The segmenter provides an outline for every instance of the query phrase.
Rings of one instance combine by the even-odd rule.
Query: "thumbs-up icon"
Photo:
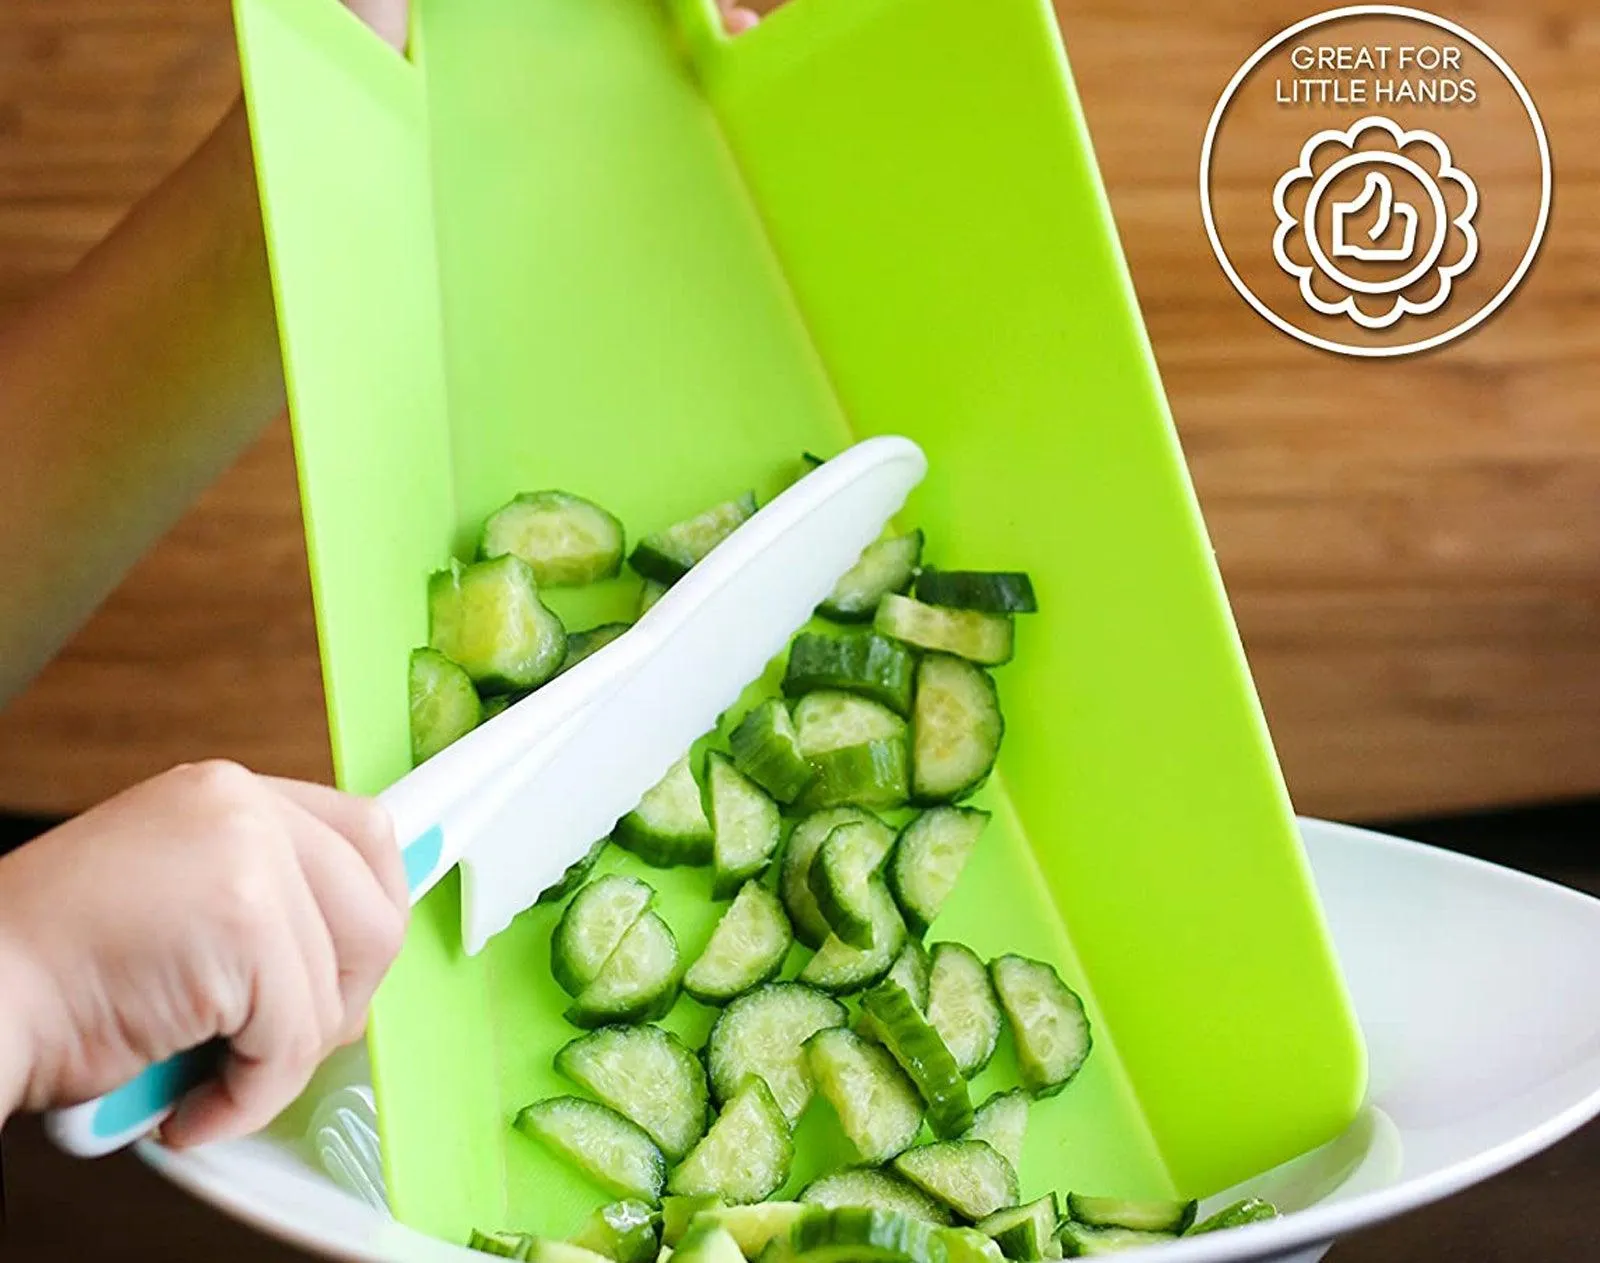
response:
[[[1368,171],[1361,191],[1351,200],[1334,202],[1331,207],[1332,253],[1334,257],[1344,257],[1369,262],[1401,262],[1411,257],[1416,244],[1419,213],[1411,203],[1397,199],[1389,176],[1383,171]],[[1369,213],[1372,221],[1364,230],[1360,224]]]

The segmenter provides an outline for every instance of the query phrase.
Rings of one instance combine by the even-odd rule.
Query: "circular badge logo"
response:
[[[1455,23],[1414,9],[1372,4],[1343,8],[1305,19],[1267,42],[1245,62],[1220,97],[1206,133],[1200,168],[1201,206],[1212,248],[1231,283],[1256,311],[1286,333],[1312,346],[1352,356],[1393,357],[1437,347],[1477,327],[1510,298],[1537,255],[1551,209],[1551,165],[1547,138],[1536,106],[1509,64],[1481,39]]]

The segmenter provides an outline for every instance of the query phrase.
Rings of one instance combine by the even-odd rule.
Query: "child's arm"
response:
[[[361,1035],[372,992],[399,947],[407,917],[406,885],[390,822],[380,806],[321,787],[260,777],[229,763],[181,767],[128,791],[0,860],[0,1123],[14,1108],[47,1109],[90,1099],[126,1081],[145,1066],[221,1035],[231,1044],[218,1079],[191,1092],[162,1131],[169,1144],[186,1145],[255,1130],[293,1100],[330,1049]]]

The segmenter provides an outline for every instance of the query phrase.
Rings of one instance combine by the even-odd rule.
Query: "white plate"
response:
[[[1152,1263],[1204,1263],[1256,1259],[1316,1260],[1334,1238],[1450,1195],[1534,1155],[1600,1113],[1600,901],[1484,862],[1361,830],[1307,819],[1300,825],[1368,1043],[1371,1067],[1370,1103],[1344,1138],[1237,1191],[1260,1192],[1291,1213],[1276,1221],[1154,1248],[1137,1256]],[[484,1257],[403,1228],[336,1187],[282,1141],[263,1136],[177,1155],[146,1142],[139,1152],[155,1169],[196,1195],[262,1230],[306,1249],[341,1258],[402,1263],[460,1263]]]

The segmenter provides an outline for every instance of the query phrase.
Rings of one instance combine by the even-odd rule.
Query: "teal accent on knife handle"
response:
[[[409,892],[415,898],[438,865],[443,851],[443,832],[441,826],[435,825],[404,848],[402,853]]]
[[[133,1133],[142,1134],[158,1124],[189,1090],[213,1074],[226,1046],[224,1041],[218,1040],[177,1055],[147,1068],[127,1083],[100,1098],[91,1127],[95,1136],[107,1140]]]

